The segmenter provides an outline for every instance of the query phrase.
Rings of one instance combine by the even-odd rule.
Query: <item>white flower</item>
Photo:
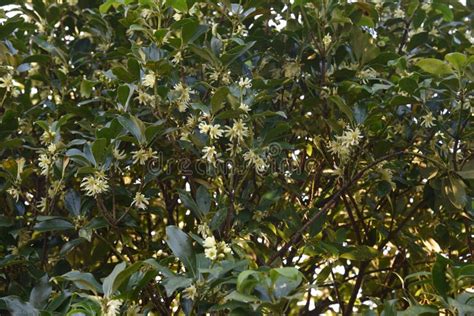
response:
[[[52,161],[47,154],[40,154],[39,158],[38,159],[39,162],[38,165],[41,169],[41,175],[45,175],[45,176],[49,174],[52,163]]]
[[[328,48],[332,42],[332,38],[330,34],[326,34],[323,38],[322,41],[325,49],[329,49]]]
[[[217,247],[219,251],[225,254],[228,254],[232,252],[231,248],[223,241],[222,241],[218,243]]]
[[[183,297],[187,298],[188,299],[194,300],[195,299],[197,295],[197,291],[195,285],[192,285],[183,290]]]
[[[121,304],[122,306],[122,302],[121,300],[113,299],[108,301],[107,300],[106,304],[103,304],[102,309],[102,315],[105,316],[115,316],[119,315]]]
[[[182,62],[183,58],[181,51],[178,51],[174,56],[172,60],[172,63],[176,64],[180,64],[178,63]]]
[[[357,77],[361,79],[363,83],[367,83],[367,80],[370,79],[377,78],[378,74],[378,72],[371,68],[366,68],[368,69],[361,70],[361,71],[357,73]]]
[[[350,148],[344,145],[338,140],[334,141],[330,141],[329,146],[329,150],[332,154],[336,154],[342,160],[344,160],[349,156],[350,152]]]
[[[198,127],[200,131],[200,133],[205,134],[209,134],[210,138],[213,139],[217,139],[221,137],[224,131],[220,128],[222,126],[219,124],[208,124],[204,121],[199,123]]]
[[[209,131],[211,125],[206,123],[206,122],[203,121],[199,123],[198,127],[200,131],[200,133],[205,134],[207,134]]]
[[[138,316],[143,315],[140,313],[141,309],[139,305],[132,304],[134,305],[129,306],[125,315],[128,316]]]
[[[247,88],[245,89],[247,89],[251,88],[252,84],[251,85],[251,80],[248,78],[240,78],[239,82],[238,84],[241,89]]]
[[[203,236],[203,238],[207,238],[208,236],[212,235],[212,233],[209,227],[206,223],[202,223],[204,224],[199,224],[197,228],[197,231],[199,235]]]
[[[242,102],[239,107],[239,109],[243,111],[248,114],[250,111],[251,110],[250,106]]]
[[[142,81],[142,84],[147,87],[153,88],[155,85],[156,81],[156,77],[154,73],[149,73],[145,75]]]
[[[135,206],[139,209],[146,210],[149,204],[149,199],[145,197],[145,195],[140,192],[137,192],[131,204],[131,206]]]
[[[214,236],[210,236],[206,238],[205,239],[203,243],[203,247],[206,248],[212,248],[216,246],[216,241]]]
[[[139,104],[151,104],[153,107],[154,103],[154,96],[151,95],[141,90],[138,90],[138,96],[134,99],[138,100]]]
[[[180,112],[184,112],[187,108],[188,105],[190,101],[190,96],[191,90],[187,87],[186,87],[180,82],[173,87],[174,92],[177,96],[177,97],[176,101],[178,105],[178,109]]]
[[[57,150],[58,149],[56,144],[52,143],[49,145],[48,145],[47,149],[49,153],[54,154]]]
[[[178,21],[182,19],[182,13],[180,12],[175,12],[173,15],[173,19],[176,21]]]
[[[124,151],[121,151],[117,148],[113,148],[112,152],[113,156],[116,160],[122,160],[126,158],[126,155]]]
[[[249,152],[244,153],[243,157],[245,161],[247,161],[249,165],[254,165],[257,172],[264,172],[268,166],[267,165],[262,157],[257,154],[252,150],[247,151]]]
[[[5,90],[9,92],[13,86],[13,79],[12,75],[8,73],[9,74],[4,75],[4,77],[0,78],[0,88],[4,88]]]
[[[216,124],[214,125],[210,125],[209,130],[209,135],[211,139],[217,139],[221,137],[224,131],[221,129],[220,128],[220,124]]]
[[[397,8],[394,12],[394,17],[397,18],[404,18],[405,16],[405,12],[399,8]]]
[[[357,146],[363,137],[358,127],[354,129],[349,128],[349,129],[345,131],[341,139],[343,145],[347,147],[352,146]]]
[[[104,173],[102,172],[97,172],[93,175],[91,175],[83,178],[82,182],[81,182],[80,186],[86,193],[86,195],[91,196],[96,196],[107,191],[108,191],[109,187],[108,180]]]
[[[202,150],[203,154],[202,159],[206,160],[214,165],[215,165],[219,156],[214,146],[205,146]]]
[[[234,156],[242,152],[242,147],[236,143],[228,143],[227,145],[228,149],[227,147],[226,151],[230,152],[232,156]]]
[[[245,124],[242,119],[238,119],[240,120],[234,120],[233,126],[232,127],[226,126],[226,137],[230,137],[229,138],[232,142],[234,139],[239,141],[243,141],[245,136],[246,138],[248,135],[248,128]]]
[[[423,3],[421,7],[422,10],[427,12],[431,11],[431,7],[432,8],[430,3]]]
[[[217,259],[217,249],[214,247],[210,248],[206,248],[205,251],[205,257],[206,257],[213,261]]]
[[[47,207],[47,199],[46,197],[43,197],[37,202],[36,206],[40,212],[45,212],[45,211]]]
[[[49,130],[51,131],[44,131],[40,138],[42,144],[49,144],[53,142],[56,136],[56,132]]]
[[[436,120],[433,116],[431,112],[422,117],[422,120],[421,125],[426,128],[429,128],[434,126],[435,125],[434,123]]]
[[[150,159],[154,159],[157,158],[156,154],[158,153],[150,148],[147,149],[141,148],[137,151],[132,151],[132,156],[133,162],[134,164],[138,163],[141,165],[145,165],[146,161]]]

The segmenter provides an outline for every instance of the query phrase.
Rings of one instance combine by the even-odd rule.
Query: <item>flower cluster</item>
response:
[[[342,136],[336,136],[336,140],[330,141],[329,146],[329,151],[334,154],[337,154],[340,160],[343,162],[347,161],[350,155],[352,147],[359,145],[360,141],[363,137],[359,128],[357,126],[355,129],[349,128],[345,130]]]
[[[205,249],[205,256],[211,260],[214,261],[220,260],[224,259],[226,255],[231,253],[231,249],[224,241],[216,242],[215,238],[212,236],[208,236],[204,241],[203,245]]]
[[[103,171],[97,171],[92,175],[84,177],[80,185],[84,192],[85,190],[86,195],[95,197],[103,193],[107,192],[109,188],[108,179]]]

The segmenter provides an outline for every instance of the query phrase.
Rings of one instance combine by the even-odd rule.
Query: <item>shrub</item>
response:
[[[260,1],[130,0],[24,1],[4,0],[0,15],[0,197],[3,207],[0,219],[0,309],[15,315],[284,315],[333,313],[374,315],[467,314],[474,312],[472,218],[473,150],[473,66],[472,7],[453,0],[363,2],[323,0]]]

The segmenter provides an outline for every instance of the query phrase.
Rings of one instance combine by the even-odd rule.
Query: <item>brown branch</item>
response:
[[[369,164],[358,173],[337,192],[331,197],[321,209],[321,210],[317,212],[296,232],[292,236],[288,242],[284,245],[267,261],[267,265],[271,265],[277,258],[282,256],[291,246],[297,243],[299,239],[313,223],[326,213],[346,191],[350,187],[363,176],[365,172],[369,170],[378,164],[388,159],[401,155],[408,153],[401,151],[386,155],[376,160]]]

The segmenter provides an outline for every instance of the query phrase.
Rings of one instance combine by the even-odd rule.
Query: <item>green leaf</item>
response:
[[[449,262],[448,260],[440,255],[437,255],[436,261],[433,265],[432,270],[432,277],[433,285],[436,291],[445,299],[447,299],[447,295],[449,291],[449,284],[446,277],[446,269]]]
[[[242,294],[242,293],[236,291],[232,291],[229,295],[226,296],[226,300],[232,300],[241,302],[248,303],[256,302],[260,300],[259,298],[253,295]]]
[[[104,162],[106,157],[107,151],[107,140],[104,138],[98,138],[100,139],[96,139],[92,145],[92,151],[95,161],[99,164],[105,163]]]
[[[71,271],[67,273],[55,278],[73,282],[78,288],[85,290],[89,290],[95,293],[102,293],[102,286],[99,284],[91,273],[87,273],[76,271]]]
[[[240,273],[237,279],[237,290],[241,293],[251,293],[258,282],[257,278],[252,277],[256,275],[258,277],[260,273],[258,271],[252,270],[245,270]],[[251,277],[253,278],[251,280],[250,277]]]
[[[74,225],[67,221],[62,219],[50,219],[52,220],[48,220],[40,222],[34,225],[33,229],[36,231],[41,232],[58,231],[65,230],[74,229]]]
[[[180,189],[178,189],[178,194],[181,201],[185,207],[191,210],[194,214],[196,218],[201,219],[203,218],[203,213],[201,209],[198,205],[193,199],[190,195],[189,193],[184,190]]]
[[[197,55],[203,59],[211,63],[211,65],[217,68],[221,63],[219,59],[215,56],[209,48],[205,47],[202,48],[192,44],[189,47],[193,53]]]
[[[439,315],[438,310],[435,308],[429,306],[417,305],[413,305],[411,306],[405,310],[400,312],[397,312],[396,316],[412,316],[421,315],[425,316],[434,315]]]
[[[127,69],[121,66],[117,66],[117,67],[112,68],[112,73],[120,80],[128,83],[132,83],[135,79],[133,75],[129,73]]]
[[[166,226],[166,241],[169,247],[172,251],[175,256],[180,259],[180,260],[191,274],[196,277],[196,260],[194,251],[192,247],[192,242],[190,237],[176,226]]]
[[[41,309],[44,307],[52,291],[52,287],[49,283],[49,278],[47,274],[46,274],[42,277],[41,277],[39,281],[32,290],[30,294],[29,302],[36,308]]]
[[[340,96],[334,95],[335,96],[331,96],[328,98],[330,102],[336,105],[341,112],[345,114],[348,119],[352,121],[354,120],[354,117],[351,109],[350,108],[344,101]]]
[[[186,0],[167,0],[166,3],[169,7],[170,6],[176,10],[183,12],[187,12],[188,9],[187,2]]]
[[[469,161],[465,164],[464,165],[461,170],[457,172],[458,175],[465,179],[474,179],[474,159]]]
[[[376,249],[373,248],[368,246],[361,245],[355,247],[351,250],[340,255],[341,258],[358,261],[364,261],[372,259],[376,257],[378,253]]]
[[[23,302],[19,297],[15,296],[8,296],[0,298],[0,302],[2,302],[5,304],[6,308],[11,314],[13,316],[39,316],[40,314],[38,310],[34,308],[33,304]]]
[[[455,207],[459,209],[463,209],[467,202],[466,186],[462,180],[457,176],[450,174],[447,178],[443,179],[444,187],[444,193],[451,203]]]
[[[454,19],[454,15],[452,11],[447,4],[442,3],[438,2],[439,3],[433,3],[432,6],[435,10],[443,15],[443,19],[448,22],[452,21]]]
[[[449,62],[458,72],[462,72],[468,63],[468,61],[467,57],[463,54],[456,52],[452,53],[450,53],[445,55],[445,60]]]
[[[128,84],[125,84],[118,87],[117,92],[117,99],[121,106],[125,109],[127,109],[130,101],[132,97],[135,90],[132,85]]]
[[[227,51],[221,58],[223,64],[225,65],[229,65],[238,58],[244,54],[251,48],[253,47],[256,42],[254,41],[250,42],[243,45],[239,45]]]
[[[92,88],[93,88],[95,83],[92,81],[85,79],[83,79],[81,83],[80,90],[81,97],[88,98],[90,97],[92,92]]]
[[[121,116],[117,117],[117,119],[122,126],[127,130],[136,138],[139,143],[143,145],[146,143],[145,130],[145,126],[143,122],[137,118],[131,115],[127,116]]]
[[[78,192],[72,189],[65,194],[64,201],[66,209],[73,215],[75,216],[79,216],[81,211],[81,198]]]
[[[438,76],[440,76],[449,75],[453,73],[452,68],[446,63],[440,60],[432,58],[423,58],[425,59],[421,59],[415,64],[425,72]]]
[[[137,81],[140,80],[141,75],[140,74],[141,70],[139,62],[135,59],[133,58],[129,58],[127,64],[128,72],[133,80],[133,81]]]
[[[166,278],[163,282],[163,284],[165,288],[166,293],[168,297],[171,297],[174,292],[178,289],[183,288],[185,288],[191,285],[193,280],[192,278],[188,278],[181,276],[174,276]]]
[[[209,212],[211,204],[211,197],[208,191],[204,186],[200,186],[197,190],[196,195],[196,201],[200,211],[204,214],[206,214]]]
[[[124,270],[126,266],[126,262],[121,262],[115,266],[112,272],[104,279],[102,289],[103,287],[103,292],[105,296],[105,297],[109,298],[112,296],[116,289],[116,287],[114,287],[114,283],[117,276]]]
[[[221,87],[216,90],[216,91],[212,97],[210,102],[212,107],[212,113],[215,114],[224,107],[226,98],[229,92],[229,91],[228,87]]]

